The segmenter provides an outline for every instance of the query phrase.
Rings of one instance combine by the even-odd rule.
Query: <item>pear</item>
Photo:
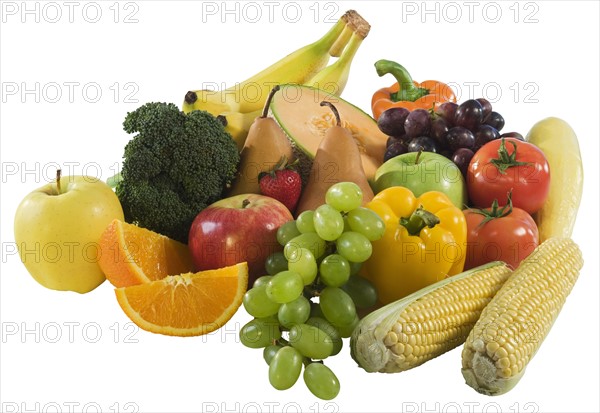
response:
[[[240,162],[237,175],[228,192],[228,196],[251,193],[260,194],[259,174],[263,172],[269,173],[284,156],[292,162],[294,158],[291,144],[287,137],[274,119],[267,116],[270,103],[274,94],[280,89],[277,84],[271,91],[260,116],[255,119],[250,128],[243,147],[240,153]]]
[[[307,210],[313,210],[325,203],[325,196],[328,189],[338,182],[353,182],[359,186],[363,193],[363,206],[375,196],[368,182],[363,168],[361,155],[357,144],[349,130],[341,126],[341,121],[338,111],[331,102],[323,101],[319,105],[330,107],[336,119],[336,125],[329,128],[319,146],[312,165],[308,181],[303,191],[296,210],[296,216]]]

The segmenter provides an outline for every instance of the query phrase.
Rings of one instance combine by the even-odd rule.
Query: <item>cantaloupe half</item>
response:
[[[314,158],[327,129],[335,124],[335,118],[330,108],[320,106],[320,102],[325,100],[333,103],[340,114],[342,125],[351,131],[361,153],[363,169],[369,182],[373,182],[376,171],[383,162],[383,158],[388,137],[380,131],[375,120],[369,115],[355,106],[335,95],[319,89],[307,86],[292,84],[286,84],[280,86],[280,91],[275,94],[270,105],[270,114],[275,119],[291,141],[294,147],[296,156],[300,159],[301,171],[310,170],[310,161]],[[302,164],[308,162],[308,167]]]

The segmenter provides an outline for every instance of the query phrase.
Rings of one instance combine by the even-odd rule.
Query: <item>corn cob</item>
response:
[[[368,372],[398,372],[408,370],[436,357],[462,344],[475,324],[481,312],[511,274],[511,270],[502,262],[493,262],[456,275],[438,282],[373,312],[362,319],[355,330],[350,342],[353,359]]]
[[[462,352],[462,372],[467,384],[479,392],[488,395],[500,395],[512,389],[521,378],[528,363],[536,353],[559,313],[578,276],[583,264],[582,254],[577,245],[569,238],[551,238],[544,242],[523,261],[482,313],[480,318],[467,339]]]

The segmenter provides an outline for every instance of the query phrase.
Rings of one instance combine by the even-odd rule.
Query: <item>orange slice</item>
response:
[[[98,262],[107,279],[116,287],[125,287],[159,280],[169,275],[186,273],[194,270],[191,254],[188,247],[184,244],[152,231],[116,219],[105,229],[99,241],[101,252]]]
[[[234,314],[240,306],[247,288],[248,278],[248,264],[244,262],[236,265],[213,270],[171,276],[145,284],[115,289],[117,299],[121,307],[128,317],[139,327],[150,332],[174,336],[195,336],[209,333],[223,326]]]

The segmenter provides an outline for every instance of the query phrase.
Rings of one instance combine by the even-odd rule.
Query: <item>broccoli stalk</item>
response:
[[[239,160],[239,155],[235,142],[225,130],[223,124],[212,115],[204,111],[195,111],[185,114],[174,104],[151,102],[126,115],[123,126],[127,133],[137,133],[125,146],[121,172],[108,180],[108,184],[114,187],[123,208],[126,220],[187,244],[189,230],[196,215],[207,206],[221,198],[226,187],[235,176]]]

